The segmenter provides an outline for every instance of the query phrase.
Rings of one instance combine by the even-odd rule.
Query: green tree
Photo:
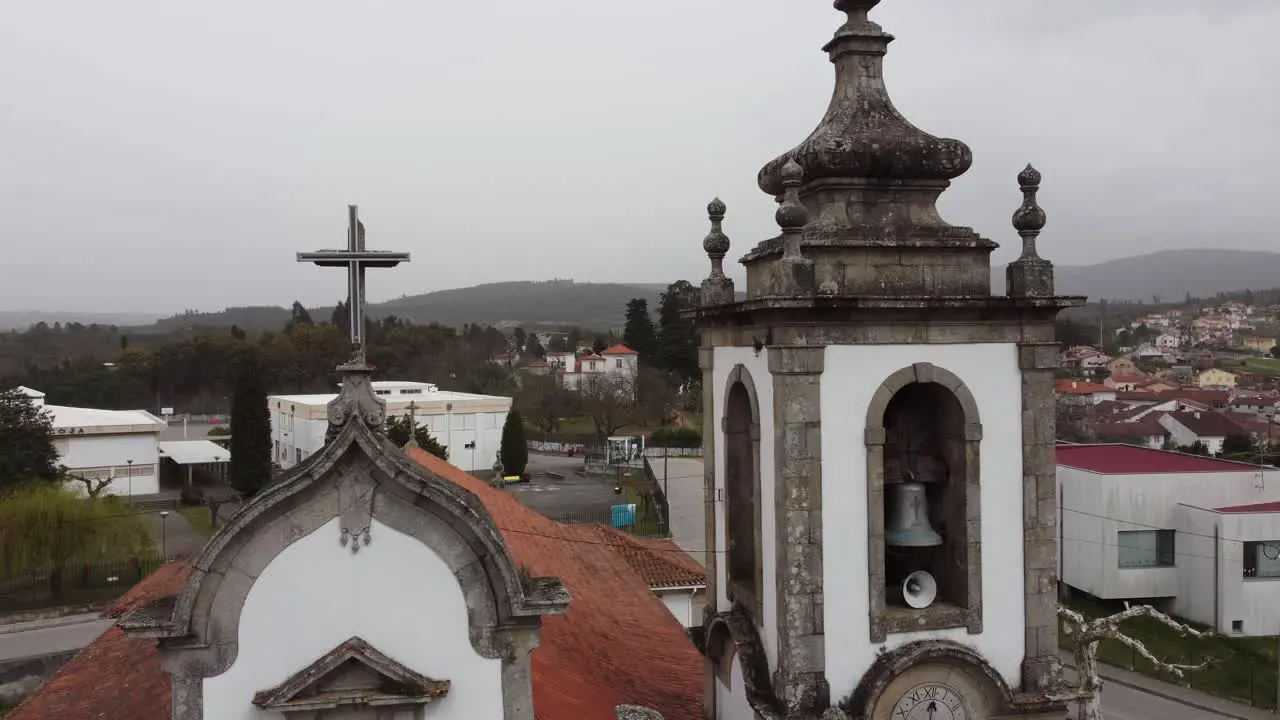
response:
[[[32,400],[18,389],[0,392],[0,488],[29,480],[53,480],[59,477],[60,472],[58,464],[59,456],[52,439],[52,418],[48,411],[36,406]]]
[[[440,443],[436,438],[432,436],[427,428],[417,426],[414,433],[418,446],[429,453],[443,460],[449,460],[448,448]],[[387,421],[386,436],[398,447],[402,447],[408,443],[410,422],[408,415],[401,417],[389,417]]]
[[[286,332],[299,325],[315,325],[308,311],[299,301],[295,300],[290,311],[290,318],[285,327]]]
[[[246,498],[250,497],[271,480],[273,456],[269,413],[260,352],[256,347],[244,347],[236,362],[236,372],[231,414],[232,434],[230,444],[229,478],[232,486]]]
[[[700,376],[697,355],[699,340],[693,320],[683,315],[686,311],[696,309],[700,300],[700,291],[689,282],[682,280],[671,284],[661,296],[658,314],[658,356],[656,366],[673,374],[683,384]]]
[[[528,463],[528,450],[523,420],[518,409],[513,408],[509,413],[504,424],[501,440],[500,455],[504,471],[508,475],[521,475],[525,470]]]
[[[593,342],[592,346],[592,350],[595,354],[599,354],[608,348],[609,346],[607,342],[603,336],[597,336]]]
[[[54,599],[62,598],[64,569],[72,562],[88,562],[123,559],[150,550],[150,540],[138,514],[120,499],[113,496],[84,498],[59,485],[47,483],[28,483],[0,493],[0,567],[12,575],[44,569],[50,570],[50,589]]]
[[[652,364],[657,360],[658,340],[654,324],[648,309],[647,300],[640,298],[636,298],[629,301],[626,306],[624,328],[622,342],[640,355],[640,362],[647,365]]]
[[[545,357],[546,351],[538,339],[536,335],[528,335],[526,343],[526,348],[527,352],[539,358]]]
[[[1225,437],[1223,443],[1220,455],[1226,458],[1247,461],[1251,461],[1247,456],[1254,452],[1254,446],[1251,438],[1246,434],[1234,434]]]

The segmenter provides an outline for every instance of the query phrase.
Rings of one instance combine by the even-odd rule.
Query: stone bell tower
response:
[[[1024,198],[1012,224],[1023,240],[1022,256],[1006,268],[1006,295],[992,294],[990,256],[998,244],[940,217],[935,201],[972,164],[971,150],[961,141],[936,137],[911,125],[892,105],[881,72],[891,37],[867,15],[881,0],[835,0],[847,19],[824,48],[835,67],[835,93],[818,127],[799,145],[763,166],[757,184],[778,202],[779,234],[756,244],[739,260],[746,268],[746,299],[739,300],[721,265],[732,244],[721,228],[726,206],[717,199],[708,208],[713,228],[703,243],[713,269],[703,284],[700,323],[705,418],[708,571],[714,588],[699,642],[707,659],[707,718],[956,718],[1023,717],[1057,710],[1045,695],[1057,680],[1055,435],[1052,382],[1058,356],[1054,324],[1058,312],[1085,299],[1054,295],[1052,265],[1037,254],[1036,239],[1047,219],[1035,200],[1041,175],[1029,166],[1017,178]]]

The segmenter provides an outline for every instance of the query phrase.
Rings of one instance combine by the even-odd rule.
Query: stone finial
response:
[[[1013,297],[1052,297],[1054,292],[1053,264],[1039,256],[1036,244],[1037,239],[1047,222],[1047,214],[1037,203],[1037,196],[1042,176],[1032,165],[1028,166],[1016,177],[1023,195],[1022,205],[1013,213],[1012,224],[1023,240],[1022,255],[1006,268],[1006,293]]]
[[[712,269],[710,277],[715,278],[723,277],[723,260],[730,248],[730,240],[722,229],[722,222],[726,213],[726,205],[717,197],[710,202],[707,207],[708,215],[712,226],[710,231],[703,241],[703,247],[712,262]]]
[[[805,258],[802,252],[804,229],[809,219],[808,210],[800,199],[800,188],[805,177],[804,169],[792,158],[780,169],[779,176],[783,190],[782,199],[774,216],[781,229],[782,255],[780,259],[780,272],[776,277],[781,284],[775,288],[775,295],[811,295],[815,289],[815,266],[812,260]]]
[[[783,196],[775,215],[775,220],[783,232],[784,256],[794,259],[800,256],[800,247],[801,233],[808,221],[808,211],[799,199],[799,189],[802,184],[804,172],[800,165],[792,158],[784,165],[779,174],[783,189]]]
[[[332,441],[344,426],[353,422],[360,422],[379,435],[384,432],[386,421],[386,403],[372,391],[371,376],[374,369],[366,363],[363,357],[358,357],[337,368],[343,382],[338,396],[327,404],[328,428],[326,434],[326,443]]]
[[[1023,256],[1036,256],[1035,240],[1047,223],[1046,213],[1037,203],[1037,197],[1042,175],[1029,163],[1026,168],[1019,174],[1017,179],[1023,194],[1023,203],[1015,212],[1012,219],[1013,226],[1024,239]]]
[[[708,204],[707,209],[712,228],[703,241],[703,247],[711,261],[712,268],[710,274],[702,283],[701,302],[705,306],[728,304],[735,301],[735,291],[733,281],[724,274],[723,267],[723,260],[730,248],[730,240],[721,227],[726,213],[726,205],[717,197]]]

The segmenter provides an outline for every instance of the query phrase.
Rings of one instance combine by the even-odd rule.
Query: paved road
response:
[[[1230,720],[1230,716],[1221,715],[1205,711],[1111,682],[1104,681],[1102,708],[1106,720]]]
[[[705,536],[704,467],[702,458],[672,458],[650,458],[649,461],[659,485],[665,485],[670,509],[670,524],[673,541],[705,567]]]
[[[612,484],[604,480],[585,478],[574,472],[583,468],[583,458],[530,453],[528,471],[534,475],[529,484],[512,484],[507,487],[522,503],[553,519],[565,515],[573,515],[584,521],[608,522],[610,509],[617,501]],[[552,478],[544,474],[547,470],[564,475],[563,479]]]
[[[101,619],[97,614],[76,617],[79,622],[52,627],[34,629],[18,632],[0,633],[0,661],[39,656],[83,648],[89,644],[111,626],[114,621]]]

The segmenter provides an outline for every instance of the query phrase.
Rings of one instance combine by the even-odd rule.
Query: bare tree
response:
[[[98,479],[90,478],[80,474],[68,472],[64,470],[64,477],[69,480],[73,480],[83,484],[85,488],[87,496],[91,498],[97,497],[115,480],[114,475],[110,475],[104,478]]]
[[[601,440],[615,434],[622,427],[635,422],[637,409],[634,379],[625,375],[606,374],[602,377],[583,378],[580,389],[583,411],[591,417],[597,433]]]
[[[1126,605],[1126,610],[1109,616],[1088,620],[1082,614],[1062,606],[1058,606],[1058,615],[1066,624],[1066,634],[1075,643],[1074,658],[1077,675],[1077,685],[1073,688],[1064,688],[1050,695],[1051,699],[1079,704],[1078,720],[1103,720],[1100,692],[1102,688],[1097,657],[1099,645],[1104,640],[1115,640],[1129,647],[1159,669],[1181,679],[1184,671],[1200,669],[1212,663],[1214,659],[1208,658],[1196,665],[1172,664],[1156,658],[1142,642],[1126,635],[1120,630],[1120,625],[1127,620],[1139,617],[1150,617],[1170,627],[1181,635],[1202,639],[1212,636],[1213,631],[1198,631],[1147,605]]]

